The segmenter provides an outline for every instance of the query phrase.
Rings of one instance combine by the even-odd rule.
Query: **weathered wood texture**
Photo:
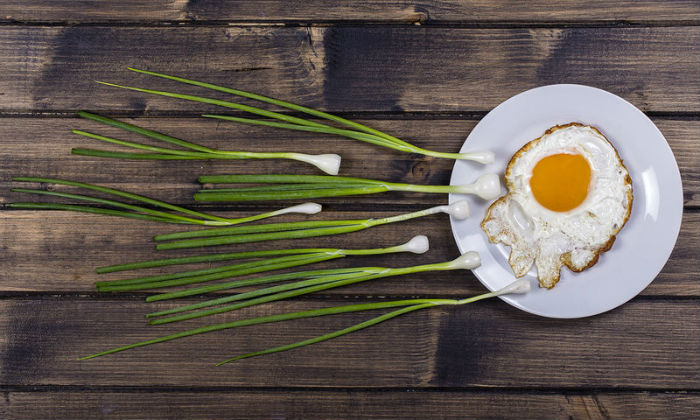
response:
[[[19,195],[10,195],[11,178],[17,176],[46,176],[108,184],[175,203],[193,205],[192,194],[199,186],[195,180],[201,175],[236,173],[291,173],[308,174],[321,173],[313,167],[299,162],[283,160],[251,161],[132,161],[82,157],[70,154],[71,148],[75,147],[131,151],[72,134],[71,129],[79,129],[132,141],[149,143],[149,139],[78,118],[5,118],[0,128],[0,203],[16,201]],[[342,155],[341,175],[364,177],[405,183],[448,185],[454,161],[404,153],[336,136],[251,126],[198,118],[123,118],[123,120],[221,150],[246,150],[268,152],[284,150],[318,154],[336,151]],[[407,140],[421,147],[448,152],[458,151],[478,120],[471,118],[460,119],[358,120],[362,123]],[[653,118],[674,152],[681,173],[686,207],[700,207],[700,120],[690,119]],[[441,194],[403,193],[387,193],[369,196],[342,197],[317,200],[325,204],[366,205],[403,205],[426,206],[445,203],[447,198]],[[483,169],[492,169],[475,164],[475,179]],[[271,207],[280,203],[266,203]]]
[[[305,268],[369,266],[399,267],[445,261],[459,256],[446,215],[441,215],[420,219],[414,222],[382,226],[355,233],[302,240],[288,240],[180,251],[155,251],[151,237],[156,234],[182,230],[182,226],[166,225],[109,217],[60,212],[3,211],[0,216],[1,255],[0,292],[93,292],[93,281],[135,277],[138,272],[124,272],[98,276],[94,272],[95,267],[133,261],[209,253],[245,251],[251,250],[308,247],[374,248],[399,244],[418,234],[426,234],[431,242],[431,251],[421,256],[406,253],[372,257],[351,257]],[[660,274],[642,294],[653,296],[700,296],[700,262],[697,257],[697,251],[700,247],[700,212],[686,212],[678,241],[670,259]],[[340,289],[331,293],[340,295],[443,296],[463,297],[483,291],[483,287],[469,271],[413,274]],[[326,218],[337,219],[383,217],[389,212],[333,212]],[[140,273],[175,272],[178,266],[139,272]],[[605,254],[600,258],[615,258]],[[301,220],[292,217],[283,220]]]
[[[576,22],[614,22],[618,21],[635,22],[674,22],[697,21],[700,7],[696,1],[680,0],[659,2],[655,1],[616,1],[613,8],[609,1],[568,1],[554,3],[542,0],[523,2],[516,1],[498,2],[486,0],[474,0],[422,1],[418,4],[411,1],[364,1],[360,3],[346,0],[329,2],[320,0],[301,1],[271,0],[259,1],[229,0],[183,1],[161,0],[145,2],[132,0],[120,1],[82,1],[78,4],[59,0],[46,0],[27,2],[4,0],[0,2],[0,22],[73,22],[78,23],[93,22],[224,21],[263,22],[309,22],[348,21],[414,23],[449,22],[495,22],[499,23]]]
[[[126,66],[158,70],[240,88],[335,111],[486,111],[516,93],[536,86],[564,82],[596,86],[622,96],[645,111],[699,112],[700,108],[700,85],[692,75],[700,74],[700,26],[674,27],[483,29],[404,27],[391,26],[306,28],[302,27],[35,27],[9,26],[0,29],[0,91],[4,94],[0,110],[5,113],[86,109],[104,109],[134,112],[164,112],[212,110],[191,103],[118,90],[94,84],[94,79],[193,92],[175,83],[129,73]]]
[[[0,400],[0,416],[19,420],[42,418],[59,419],[92,418],[97,413],[104,419],[132,419],[155,418],[172,419],[189,418],[230,419],[233,413],[244,413],[247,419],[362,419],[431,418],[468,420],[475,419],[569,418],[598,420],[628,418],[640,420],[674,419],[689,419],[696,415],[700,397],[697,393],[674,392],[576,392],[563,394],[522,392],[450,391],[384,390],[380,392],[345,390],[315,392],[288,390],[241,390],[231,389],[200,392],[130,392],[126,393],[110,391],[13,391],[5,393],[5,398]]]
[[[700,3],[696,1],[632,1],[494,2],[485,0],[324,2],[254,1],[51,1],[25,2],[0,0],[0,392],[0,418],[584,418],[695,419],[700,403],[700,261],[696,253],[700,247]],[[189,206],[197,175],[212,173],[315,173],[309,166],[289,161],[221,162],[134,162],[69,156],[71,146],[107,148],[69,133],[72,128],[118,133],[73,117],[79,108],[135,119],[137,123],[222,149],[295,150],[318,154],[341,149],[344,159],[342,174],[416,183],[446,184],[453,162],[384,150],[347,139],[249,127],[194,118],[202,112],[222,109],[113,89],[93,83],[99,80],[198,94],[209,92],[128,72],[126,66],[159,70],[257,92],[347,115],[425,147],[448,151],[457,150],[481,116],[503,100],[526,89],[551,83],[579,83],[607,89],[650,113],[674,151],[683,179],[685,212],[679,240],[666,267],[640,297],[599,316],[574,320],[552,320],[525,314],[496,299],[458,308],[442,308],[414,313],[355,334],[307,348],[215,368],[213,364],[232,355],[318,335],[364,320],[373,315],[353,314],[207,334],[85,362],[75,357],[205,323],[318,307],[408,296],[468,296],[484,289],[470,273],[424,274],[380,281],[176,325],[147,327],[143,314],[175,303],[146,304],[143,293],[110,296],[92,292],[96,266],[165,255],[152,249],[151,235],[182,228],[70,213],[7,210],[6,203],[30,197],[9,192],[12,176],[28,175],[70,178],[111,185]],[[446,260],[458,254],[445,216],[432,216],[412,224],[392,225],[332,238],[253,244],[245,249],[309,246],[375,247],[402,242],[415,234],[429,232],[432,250],[424,256],[396,255],[338,260],[324,266],[378,265],[397,266]],[[413,210],[446,202],[445,196],[421,194],[388,194],[327,200],[325,218],[363,218]],[[240,215],[277,207],[279,202],[226,207],[227,214]]]
[[[381,388],[386,387],[432,387],[571,388],[637,388],[677,390],[697,388],[700,376],[699,300],[635,300],[602,315],[575,320],[553,320],[526,314],[496,300],[476,303],[462,307],[438,308],[417,312],[338,339],[297,350],[242,361],[217,368],[213,364],[240,353],[280,345],[343,328],[374,316],[360,313],[303,320],[211,333],[86,361],[74,360],[79,356],[208,323],[339,304],[342,300],[298,300],[263,306],[160,328],[144,325],[143,315],[152,308],[170,308],[170,303],[150,304],[128,300],[60,299],[16,299],[0,301],[0,348],[4,355],[0,383],[25,386],[40,385],[144,386],[331,387]]]

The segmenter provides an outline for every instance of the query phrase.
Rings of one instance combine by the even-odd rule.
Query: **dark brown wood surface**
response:
[[[329,22],[392,23],[449,23],[478,22],[499,24],[515,22],[519,24],[547,23],[638,22],[697,22],[700,7],[696,1],[678,0],[660,2],[651,0],[636,1],[630,0],[616,2],[613,8],[608,1],[594,0],[561,1],[555,4],[545,0],[492,2],[488,0],[431,0],[422,2],[369,0],[358,2],[340,0],[329,3],[322,0],[297,1],[275,0],[250,1],[228,0],[185,1],[157,0],[146,2],[135,0],[90,0],[77,3],[58,0],[45,0],[28,3],[20,1],[3,0],[0,4],[3,11],[0,20],[11,23],[48,22],[82,23],[105,22],[121,23],[125,21],[154,23],[161,22],[254,22],[260,24],[281,22],[308,23]]]
[[[424,2],[130,1],[119,2],[0,1],[0,392],[0,419],[149,418],[458,418],[689,419],[700,411],[700,40],[700,1],[556,2],[428,1]],[[237,206],[196,205],[192,199],[198,175],[225,173],[314,173],[308,166],[286,161],[192,162],[117,161],[69,155],[71,147],[104,147],[69,132],[75,128],[117,133],[75,117],[79,109],[97,111],[216,148],[262,151],[301,150],[311,153],[342,152],[342,174],[424,184],[447,184],[453,162],[396,152],[337,137],[305,134],[200,119],[197,115],[216,108],[108,88],[93,82],[99,80],[189,92],[197,90],[127,72],[127,65],[159,70],[267,94],[339,113],[431,149],[456,151],[477,122],[498,103],[527,88],[554,83],[579,83],[603,88],[625,98],[648,114],[669,141],[683,179],[684,213],[679,239],[668,263],[648,288],[625,305],[595,317],[558,321],[527,314],[497,300],[415,313],[351,335],[306,348],[215,368],[214,363],[236,354],[318,335],[368,319],[369,314],[352,314],[211,333],[81,363],[76,357],[188,327],[285,311],[411,297],[463,297],[484,291],[470,272],[429,273],[386,279],[173,326],[147,327],[142,315],[173,304],[142,302],[147,293],[101,294],[94,291],[94,267],[159,256],[149,238],[182,227],[65,212],[14,210],[7,203],[33,198],[11,191],[13,175],[49,176],[109,185],[176,203],[232,216],[247,215],[279,207],[279,203],[254,203]],[[317,267],[398,266],[441,261],[458,256],[446,216],[438,214],[409,225],[391,225],[337,237],[252,244],[244,249],[326,246],[356,248],[394,245],[422,232],[431,238],[431,252],[421,256],[347,257]],[[445,203],[442,195],[389,193],[382,195],[321,200],[326,219],[379,217]],[[198,251],[172,251],[168,255],[192,255]]]
[[[516,93],[539,85],[566,82],[596,86],[622,96],[645,111],[687,113],[696,110],[700,99],[700,87],[685,75],[700,72],[698,61],[700,26],[653,26],[537,28],[452,28],[421,26],[332,26],[328,27],[266,26],[240,26],[114,27],[101,26],[2,26],[0,89],[4,92],[3,111],[23,113],[85,109],[156,113],[198,112],[217,109],[188,102],[118,90],[93,83],[97,80],[172,89],[174,83],[129,73],[126,66],[168,71],[187,77],[204,77],[211,83],[244,86],[249,90],[332,111],[397,112],[485,112]],[[180,93],[197,91],[178,86]]]

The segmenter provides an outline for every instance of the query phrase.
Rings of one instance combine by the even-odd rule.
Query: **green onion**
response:
[[[236,301],[244,301],[238,303],[153,321],[152,324],[159,324],[185,320],[222,313],[255,305],[307,294],[376,279],[430,271],[440,271],[464,269],[473,269],[481,263],[478,254],[474,252],[468,252],[454,260],[445,262],[397,268],[375,267],[360,267],[331,270],[327,270],[325,274],[320,274],[316,271],[301,272],[289,277],[303,280],[223,297],[182,307],[150,314],[146,317],[153,317],[188,311]],[[241,283],[251,284],[244,280],[224,283],[150,296],[146,301],[154,301],[185,297],[216,291],[241,287]],[[263,277],[257,283],[266,283],[272,281]]]
[[[293,255],[310,254],[328,252],[332,252],[336,250],[335,248],[307,248],[303,249],[281,249],[228,253],[202,255],[187,257],[180,257],[141,261],[100,267],[95,270],[98,274],[164,266],[210,262],[214,262],[241,259],[255,258],[284,255]]]
[[[262,261],[255,261],[228,266],[151,276],[132,278],[117,280],[115,285],[110,282],[96,282],[97,290],[103,292],[129,291],[155,289],[199,283],[257,273],[311,264],[333,259],[331,254],[313,254],[311,255],[295,255],[272,258]]]
[[[289,213],[315,214],[321,210],[321,206],[314,203],[307,203],[257,215],[233,219],[220,217],[188,209],[144,196],[106,187],[85,183],[53,178],[25,177],[15,177],[12,181],[21,182],[45,183],[69,186],[98,192],[113,196],[126,198],[160,208],[176,212],[172,213],[117,201],[79,194],[67,193],[39,189],[17,188],[12,189],[13,192],[19,192],[60,197],[112,206],[123,210],[106,209],[99,207],[83,205],[74,205],[47,203],[9,203],[10,208],[74,211],[107,215],[169,223],[192,224],[210,226],[226,226],[249,222]]]
[[[71,150],[74,154],[97,157],[164,160],[171,159],[290,159],[300,161],[314,165],[326,173],[333,175],[338,174],[341,158],[336,154],[312,155],[288,152],[264,153],[236,151],[221,151],[209,148],[161,133],[134,125],[84,111],[80,111],[78,116],[98,122],[188,149],[189,150],[180,150],[146,145],[91,133],[81,130],[72,130],[73,133],[104,142],[128,147],[155,153],[132,153],[114,152],[90,149],[78,148]]]
[[[194,195],[195,200],[208,202],[217,201],[235,202],[244,201],[295,199],[307,199],[311,198],[374,194],[387,191],[402,191],[436,193],[474,194],[486,200],[492,200],[500,195],[501,189],[499,177],[495,174],[485,174],[469,185],[421,185],[389,182],[362,178],[348,177],[302,175],[216,175],[199,177],[199,182],[205,184],[282,184],[280,185],[268,185],[246,188],[216,189],[202,189]]]
[[[410,252],[418,254],[425,253],[429,249],[428,239],[423,235],[418,235],[406,243],[392,247],[365,249],[327,249],[316,252],[309,252],[305,250],[286,250],[290,251],[301,251],[297,254],[293,255],[278,256],[261,260],[224,266],[141,277],[105,281],[95,283],[99,291],[125,291],[142,290],[189,284],[234,277],[315,263],[347,256],[370,255],[377,255],[401,252]],[[191,257],[184,259],[188,261],[218,261],[229,259],[231,254],[218,254],[220,255]],[[169,259],[167,263],[182,263],[182,259]],[[163,265],[164,260],[159,260],[158,264]],[[239,258],[239,255],[234,254],[234,258]]]
[[[413,299],[349,305],[272,315],[246,319],[206,326],[135,343],[79,358],[78,360],[90,359],[116,353],[127,350],[204,333],[253,325],[339,314],[393,308],[401,308],[344,329],[287,345],[245,354],[220,362],[219,365],[247,358],[290,350],[324,341],[366,328],[407,313],[436,306],[451,305],[462,305],[489,298],[509,294],[520,294],[527,293],[530,289],[530,284],[528,280],[520,279],[499,290],[463,299]]]
[[[270,240],[303,238],[333,235],[352,232],[390,223],[399,222],[439,213],[446,213],[459,220],[469,217],[469,207],[466,200],[460,200],[450,205],[438,206],[410,213],[376,219],[317,221],[309,221],[282,223],[273,223],[224,228],[207,229],[158,235],[153,238],[157,241],[171,241],[157,244],[156,248],[160,250],[169,249],[177,249],[258,242]]]
[[[243,123],[261,125],[280,128],[338,135],[401,151],[443,158],[471,160],[486,164],[493,162],[494,157],[493,153],[488,151],[468,153],[442,153],[421,148],[382,132],[352,121],[331,114],[306,107],[256,94],[207,83],[149,71],[129,68],[129,70],[140,73],[163,78],[208,89],[256,100],[338,123],[353,130],[341,129],[324,124],[247,105],[206,97],[140,88],[103,82],[97,82],[106,85],[141,92],[220,106],[238,110],[264,117],[283,121],[282,123],[244,118],[207,114],[206,117],[222,119]]]

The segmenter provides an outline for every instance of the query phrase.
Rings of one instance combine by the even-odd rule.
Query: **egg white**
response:
[[[491,242],[501,242],[511,247],[509,262],[517,277],[525,276],[534,262],[537,268],[540,285],[549,288],[553,287],[559,279],[561,266],[566,265],[574,271],[580,271],[595,263],[600,252],[607,250],[630,214],[632,196],[629,175],[614,148],[602,134],[592,127],[574,123],[549,129],[542,137],[530,142],[514,155],[507,168],[505,178],[509,193],[493,203],[481,225]],[[561,153],[578,154],[586,159],[591,169],[591,180],[586,198],[579,206],[567,212],[555,212],[544,207],[534,198],[530,184],[533,169],[540,160],[548,156]]]

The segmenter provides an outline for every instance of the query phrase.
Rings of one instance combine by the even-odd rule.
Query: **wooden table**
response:
[[[696,1],[634,1],[498,2],[466,0],[410,2],[234,1],[210,2],[150,1],[23,2],[0,0],[0,261],[0,355],[0,418],[457,418],[695,418],[700,404],[700,260],[700,4]],[[565,82],[596,86],[621,96],[642,109],[661,129],[674,152],[682,174],[685,210],[680,236],[669,262],[650,286],[624,306],[598,316],[573,320],[546,319],[524,313],[496,299],[463,307],[423,311],[323,344],[216,368],[214,363],[230,356],[325,333],[367,319],[363,313],[207,334],[81,363],[76,357],[183,328],[145,326],[143,314],[170,304],[145,304],[146,293],[106,294],[94,292],[94,267],[163,255],[154,251],[150,236],[182,228],[146,222],[54,211],[9,210],[7,203],[30,198],[10,191],[13,175],[50,176],[108,185],[192,207],[197,175],[221,173],[316,173],[307,166],[287,161],[122,161],[71,156],[70,147],[96,147],[93,141],[73,135],[69,130],[100,128],[77,117],[76,110],[92,110],[219,148],[264,151],[342,152],[342,175],[431,184],[448,184],[453,162],[390,151],[340,137],[305,134],[205,120],[198,115],[216,108],[105,87],[93,82],[99,80],[191,92],[200,91],[128,72],[126,66],[154,69],[270,95],[338,113],[432,149],[456,151],[475,124],[494,106],[513,95],[535,86]],[[410,297],[465,297],[485,290],[470,273],[419,274],[365,284],[245,311],[247,316],[341,304]],[[347,259],[324,266],[384,265],[397,266],[446,260],[458,256],[446,216],[433,216],[409,225],[390,225],[344,236],[251,245],[244,249],[316,246],[369,247],[393,245],[424,232],[433,243],[429,254]],[[445,196],[391,193],[370,197],[323,199],[323,219],[379,217],[445,203]],[[278,207],[278,202],[215,207],[224,214],[243,215]],[[216,322],[243,316],[230,313],[218,316]]]

